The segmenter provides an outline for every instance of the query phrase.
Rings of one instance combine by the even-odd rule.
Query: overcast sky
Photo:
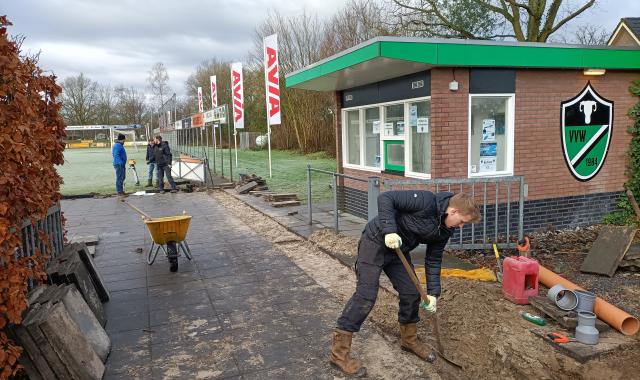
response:
[[[344,4],[343,0],[154,0],[0,0],[0,14],[7,14],[14,25],[8,30],[11,35],[21,34],[27,37],[23,45],[24,50],[34,52],[41,51],[40,67],[55,73],[61,79],[83,72],[90,78],[103,84],[134,86],[144,92],[149,69],[156,62],[163,62],[168,70],[171,88],[179,94],[184,94],[184,81],[201,61],[215,57],[232,60],[243,59],[252,47],[253,33],[270,9],[286,15],[296,15],[305,10],[329,17]],[[640,0],[600,0],[596,7],[568,26],[573,28],[583,23],[601,25],[612,32],[621,17],[640,17]]]

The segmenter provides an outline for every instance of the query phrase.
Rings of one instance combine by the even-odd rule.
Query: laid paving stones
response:
[[[222,379],[301,378],[328,379],[339,375],[327,363],[328,339],[341,305],[305,271],[247,224],[232,216],[225,207],[205,193],[191,193],[165,197],[129,198],[130,203],[155,216],[180,215],[184,209],[193,217],[187,237],[194,255],[191,262],[180,256],[179,272],[170,274],[166,258],[160,256],[152,266],[147,266],[145,255],[134,252],[140,246],[146,254],[151,242],[145,226],[126,206],[112,199],[76,200],[62,201],[62,207],[71,206],[76,212],[68,215],[74,235],[83,236],[99,231],[100,239],[93,262],[109,290],[110,301],[103,306],[107,317],[106,330],[112,341],[112,351],[107,359],[104,379],[135,378],[201,378]],[[292,234],[294,240],[285,235],[278,245],[300,244],[300,238]],[[376,344],[388,344],[380,337]],[[377,333],[365,332],[362,337]]]

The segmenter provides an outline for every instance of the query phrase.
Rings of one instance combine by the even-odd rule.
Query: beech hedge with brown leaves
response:
[[[43,265],[46,259],[46,252],[37,251],[33,257],[16,257],[15,253],[21,242],[20,232],[23,221],[27,218],[35,222],[45,217],[48,209],[60,199],[59,187],[62,181],[54,166],[63,163],[63,152],[64,122],[60,114],[61,104],[55,100],[62,89],[56,84],[54,75],[45,75],[37,64],[37,57],[21,57],[19,45],[8,36],[7,29],[11,24],[5,16],[0,16],[0,330],[11,324],[19,324],[27,304],[26,295],[28,277],[38,280],[44,279]],[[17,361],[22,349],[9,339],[4,332],[0,332],[0,379],[6,379],[19,369]],[[48,237],[40,230],[39,237],[48,243]]]

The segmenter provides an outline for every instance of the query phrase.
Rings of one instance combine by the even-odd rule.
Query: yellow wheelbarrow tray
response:
[[[156,218],[146,217],[143,220],[149,231],[152,240],[152,244],[147,256],[147,261],[149,265],[153,264],[160,249],[162,249],[167,256],[174,255],[178,255],[181,250],[189,261],[192,259],[191,251],[189,245],[187,244],[186,237],[192,216],[188,215],[180,215],[178,216],[160,217]]]
[[[155,244],[163,245],[170,241],[181,242],[185,240],[192,216],[187,215],[182,215],[176,216],[143,219]]]

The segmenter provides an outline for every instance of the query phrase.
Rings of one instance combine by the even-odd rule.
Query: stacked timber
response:
[[[244,174],[240,174],[240,181],[237,183],[235,188],[237,193],[242,194],[246,194],[252,191],[265,191],[269,189],[266,184],[266,180],[261,177],[254,174],[248,175]]]
[[[31,290],[28,295],[28,308],[20,325],[13,325],[5,331],[24,349],[19,361],[29,379],[102,379],[105,371],[104,363],[111,349],[111,342],[103,326],[107,323],[101,303],[109,300],[109,294],[93,263],[92,256],[84,243],[75,243],[65,246],[62,253],[50,261],[46,269],[50,285],[40,285]]]

